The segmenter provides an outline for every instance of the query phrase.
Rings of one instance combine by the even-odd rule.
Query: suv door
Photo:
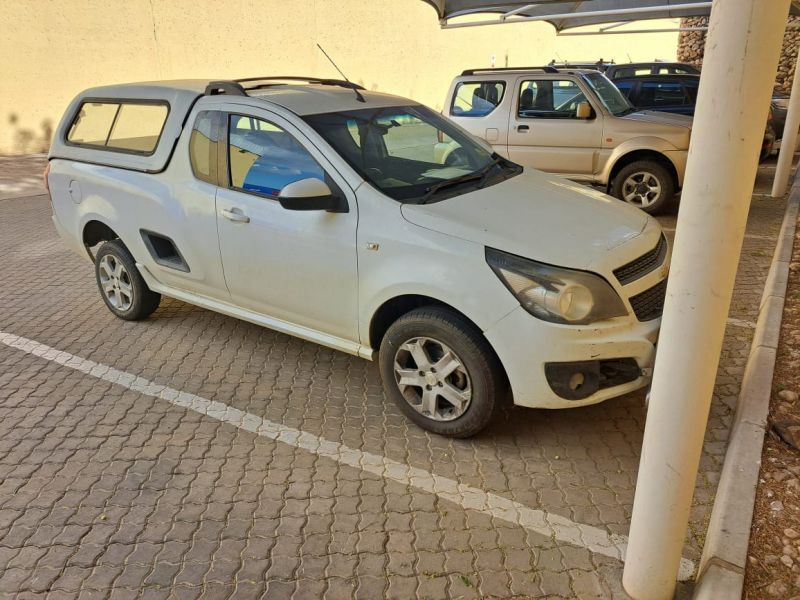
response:
[[[596,156],[601,147],[603,126],[601,113],[576,80],[566,78],[531,76],[520,76],[515,83],[514,96],[509,117],[508,154],[510,159],[520,164],[549,172],[563,174],[582,179],[591,179],[597,162]],[[593,110],[591,118],[582,120],[577,117],[577,105],[582,102],[589,102]]]
[[[226,113],[226,150],[224,158],[227,187],[221,188],[217,195],[217,215],[219,243],[226,283],[235,304],[259,313],[349,341],[358,341],[357,312],[358,286],[356,248],[357,209],[353,192],[316,147],[289,121],[266,110],[254,110],[254,114]],[[323,179],[333,191],[347,199],[350,212],[302,211],[284,209],[277,199],[281,189],[290,183],[307,178]]]

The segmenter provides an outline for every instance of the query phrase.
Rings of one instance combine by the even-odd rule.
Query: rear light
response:
[[[48,162],[44,170],[43,176],[44,180],[44,185],[48,193],[50,192],[48,179],[50,171],[50,163]]]

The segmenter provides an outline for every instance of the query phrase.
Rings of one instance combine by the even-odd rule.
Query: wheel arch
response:
[[[676,166],[674,164],[667,155],[657,150],[640,148],[620,155],[611,166],[606,182],[606,190],[609,194],[615,178],[622,169],[631,164],[638,161],[644,160],[656,162],[666,168],[672,178],[675,190],[680,189],[680,180]]]
[[[82,228],[82,242],[88,249],[104,241],[109,241],[121,238],[109,225],[97,219],[90,219]]]
[[[391,298],[383,302],[373,313],[369,326],[369,337],[370,345],[376,355],[379,350],[382,340],[391,325],[399,318],[415,309],[423,307],[438,307],[451,311],[475,328],[485,340],[497,360],[503,375],[508,382],[508,377],[504,366],[492,344],[485,335],[482,329],[466,314],[449,304],[433,297],[420,294],[403,294]]]

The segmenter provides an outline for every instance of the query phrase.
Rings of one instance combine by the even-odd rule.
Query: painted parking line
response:
[[[624,560],[628,537],[611,533],[593,526],[577,523],[559,515],[528,507],[504,497],[475,488],[425,470],[407,465],[383,456],[354,449],[340,443],[323,439],[315,435],[268,420],[213,400],[165,386],[127,372],[71,354],[29,339],[0,331],[0,343],[7,346],[75,370],[85,374],[170,403],[242,429],[337,462],[437,496],[467,509],[477,511],[558,541],[586,548],[592,552],[620,560]],[[684,581],[690,578],[694,570],[694,562],[684,558],[681,562],[679,580]]]

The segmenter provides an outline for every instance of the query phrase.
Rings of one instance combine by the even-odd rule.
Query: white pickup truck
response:
[[[598,192],[515,164],[495,154],[447,118],[410,100],[368,91],[342,80],[266,77],[231,81],[184,81],[110,86],[84,91],[72,102],[57,130],[47,172],[55,225],[68,246],[93,262],[101,299],[119,319],[144,319],[157,308],[162,294],[379,362],[386,393],[415,424],[442,435],[467,437],[483,429],[510,389],[515,404],[547,408],[582,407],[647,385],[664,298],[669,252],[658,223],[641,211]],[[446,158],[438,156],[442,143],[454,149]]]

